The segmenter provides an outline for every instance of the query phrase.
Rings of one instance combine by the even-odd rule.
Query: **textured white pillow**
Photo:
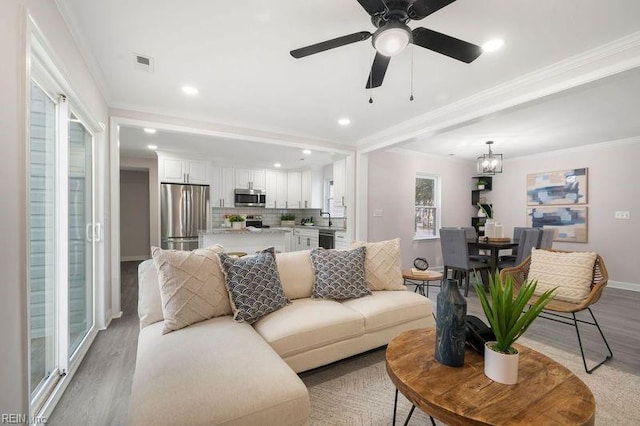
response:
[[[363,246],[366,248],[365,267],[366,278],[369,289],[374,291],[385,290],[406,290],[403,281],[401,266],[400,243],[400,238],[391,240],[378,242],[369,242],[353,241],[352,248]]]
[[[222,250],[217,247],[187,251],[164,250],[153,246],[152,256],[158,271],[158,275],[164,320],[163,334],[183,328],[187,326],[207,319],[232,313],[223,273],[220,267],[217,255]]]
[[[535,294],[540,295],[545,291],[558,286],[554,294],[556,299],[575,303],[579,303],[586,299],[590,292],[593,275],[593,270],[597,254],[593,252],[554,252],[533,248],[531,256],[531,262],[528,279],[538,281]]]

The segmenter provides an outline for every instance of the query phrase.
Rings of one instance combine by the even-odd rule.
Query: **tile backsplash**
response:
[[[212,208],[211,227],[216,228],[220,227],[224,222],[225,215],[237,214],[240,215],[262,215],[263,224],[273,227],[280,225],[280,218],[282,214],[288,213],[296,215],[295,224],[300,224],[302,219],[313,217],[315,224],[322,223],[320,216],[320,209],[269,209],[258,207],[245,207],[243,208]],[[346,218],[331,218],[332,226],[338,228],[346,228]],[[325,221],[329,219],[326,215],[321,218]]]

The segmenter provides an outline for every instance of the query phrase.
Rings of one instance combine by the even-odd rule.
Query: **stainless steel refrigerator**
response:
[[[198,231],[207,229],[207,217],[209,213],[209,185],[204,185],[161,183],[161,247],[165,249],[192,250],[198,247]]]

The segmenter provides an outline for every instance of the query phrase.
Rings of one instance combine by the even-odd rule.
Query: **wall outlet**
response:
[[[627,220],[630,219],[630,211],[615,211],[614,216],[615,219],[623,219]]]
[[[374,209],[373,213],[373,217],[382,217],[383,215],[383,209]]]

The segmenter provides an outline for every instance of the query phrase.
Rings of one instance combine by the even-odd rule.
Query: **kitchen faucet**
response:
[[[322,217],[324,215],[328,215],[329,219],[329,221],[328,223],[330,228],[332,225],[331,216],[330,212],[325,212],[321,211],[320,213],[320,217]]]

